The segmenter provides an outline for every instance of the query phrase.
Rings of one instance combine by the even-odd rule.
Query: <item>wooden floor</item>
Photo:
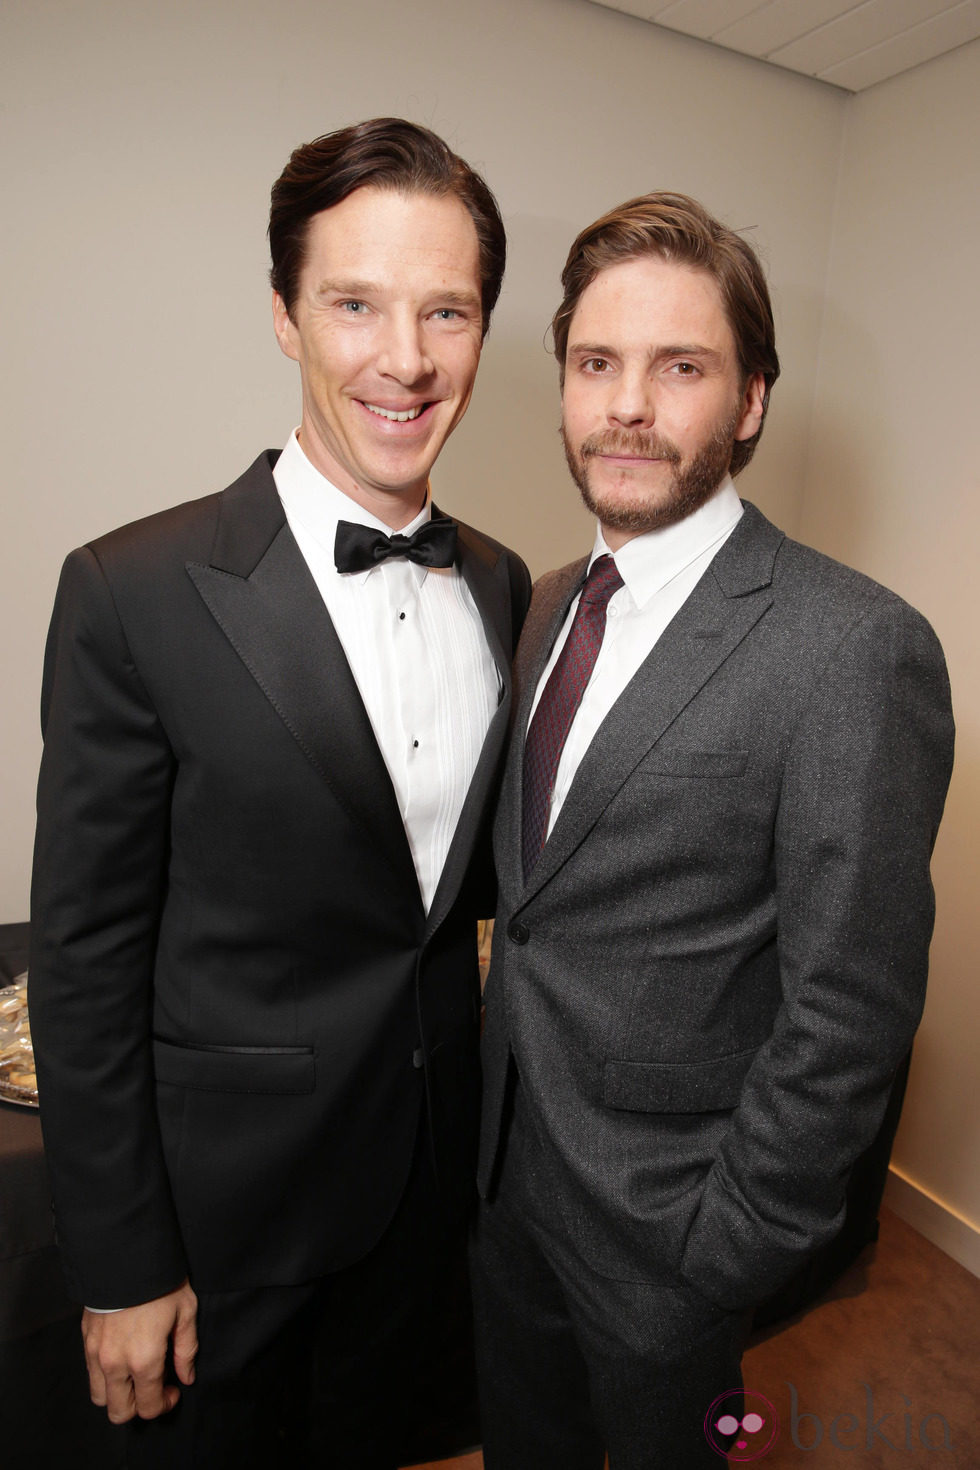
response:
[[[803,1314],[755,1337],[744,1360],[745,1388],[765,1396],[779,1416],[779,1433],[770,1450],[752,1462],[773,1470],[980,1470],[980,1281],[889,1211],[882,1211],[880,1237],[825,1297]],[[482,1470],[483,1458],[477,1451],[421,1470]],[[540,1470],[561,1470],[561,1466],[542,1466]]]

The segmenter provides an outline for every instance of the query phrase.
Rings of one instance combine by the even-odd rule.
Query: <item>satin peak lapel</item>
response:
[[[416,872],[390,778],[341,644],[313,578],[288,527],[267,464],[261,460],[226,493],[210,565],[188,564],[187,570],[208,609],[294,739],[340,803],[358,821],[373,831],[399,882],[417,890]]]
[[[506,735],[511,704],[511,679],[512,611],[509,580],[504,559],[467,526],[459,525],[458,567],[480,614],[488,644],[501,680],[501,694],[490,724],[452,840],[427,919],[427,933],[431,933],[445,917],[456,897],[470,861],[475,843],[485,816]]]
[[[457,564],[481,616],[490,649],[504,682],[505,689],[509,691],[512,641],[512,610],[510,604],[509,583],[503,558],[469,527],[459,524]],[[433,515],[439,514],[433,506]]]

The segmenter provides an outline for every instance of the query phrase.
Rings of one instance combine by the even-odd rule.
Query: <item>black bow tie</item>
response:
[[[341,520],[337,524],[334,553],[336,568],[341,574],[368,569],[392,557],[402,557],[426,567],[447,567],[453,565],[457,539],[457,525],[447,518],[429,520],[408,537],[397,532],[389,537],[382,532],[366,526]]]

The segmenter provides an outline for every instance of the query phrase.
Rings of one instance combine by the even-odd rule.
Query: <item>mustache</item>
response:
[[[673,464],[681,463],[682,453],[676,445],[653,430],[642,430],[610,429],[588,436],[579,447],[579,453],[582,460],[604,454],[635,456],[661,460]]]

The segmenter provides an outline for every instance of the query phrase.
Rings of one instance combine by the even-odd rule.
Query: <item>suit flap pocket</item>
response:
[[[719,751],[692,749],[684,750],[658,750],[654,748],[638,768],[635,773],[642,776],[662,776],[708,778],[728,778],[743,776],[748,760],[748,752],[743,750],[723,750]]]
[[[603,1102],[607,1106],[628,1111],[644,1111],[664,1113],[693,1113],[734,1109],[738,1104],[745,1078],[756,1052],[752,1049],[705,1062],[686,1064],[649,1063],[628,1061],[610,1061],[605,1064],[603,1078]]]
[[[200,1090],[237,1093],[270,1094],[310,1094],[315,1089],[315,1059],[312,1047],[265,1048],[233,1047],[176,1044],[157,1038],[153,1042],[155,1074],[157,1081]]]

